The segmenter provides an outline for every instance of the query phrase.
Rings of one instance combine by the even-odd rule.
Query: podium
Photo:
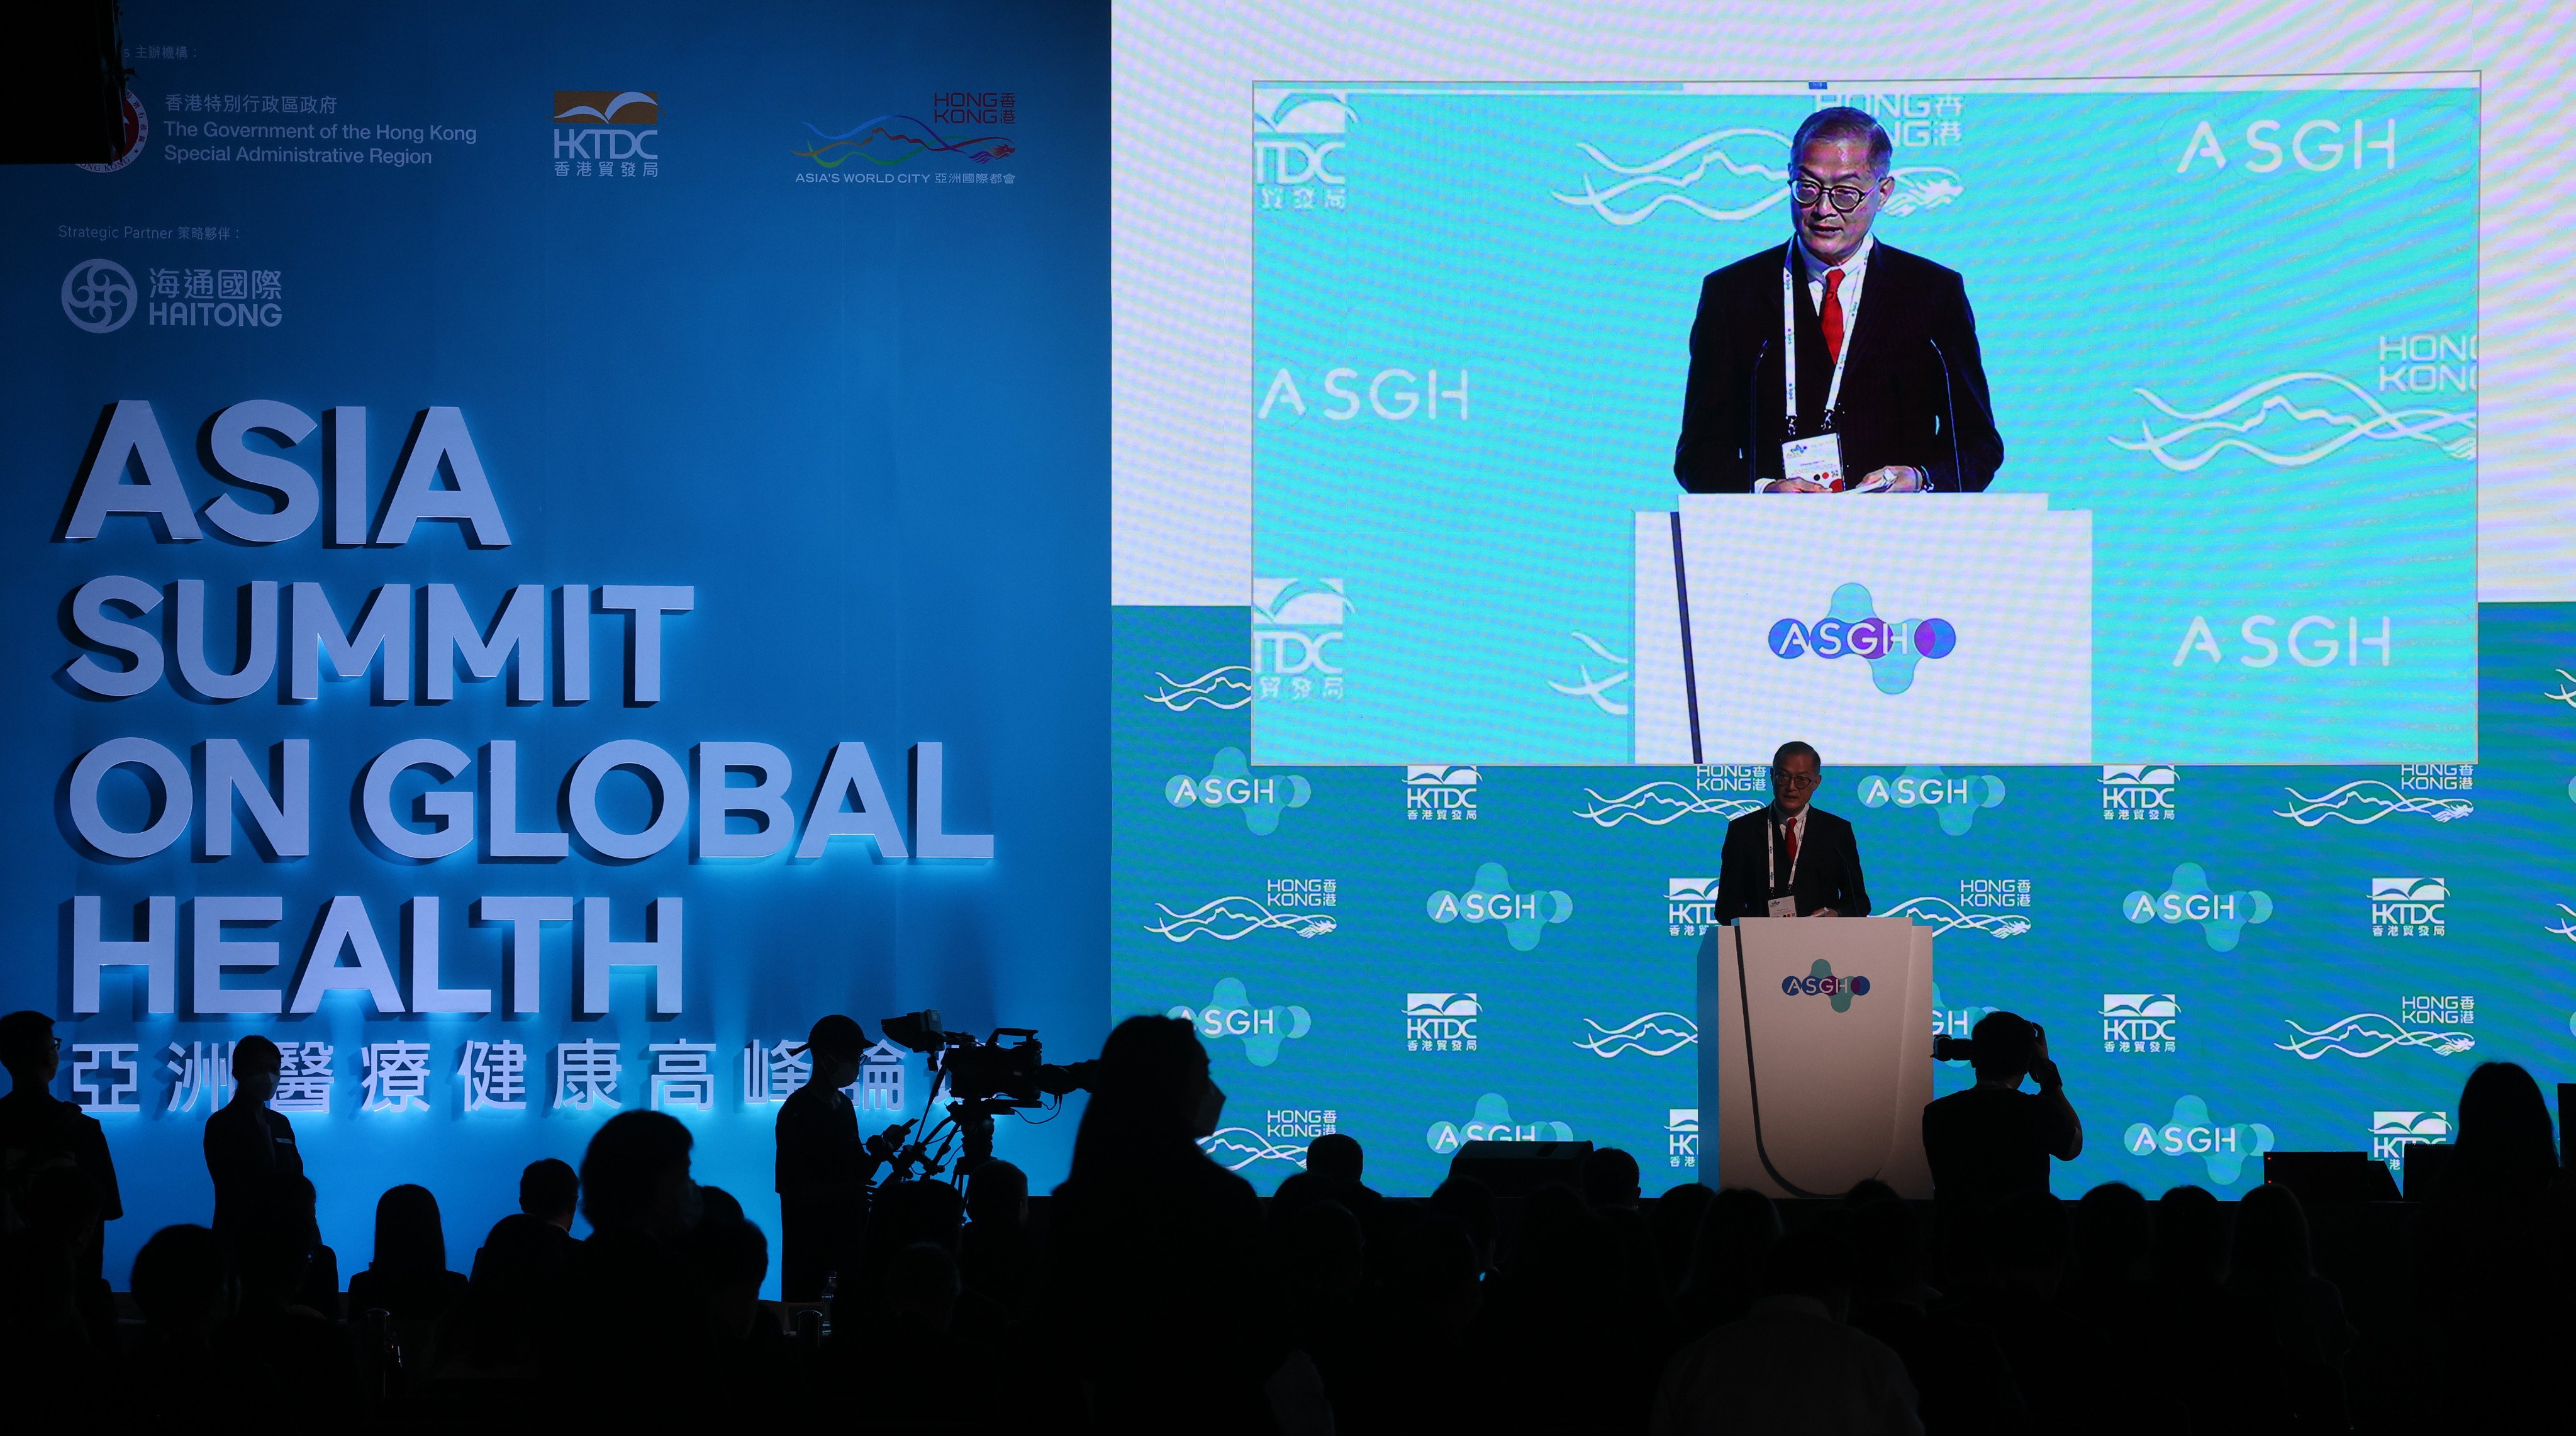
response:
[[[1921,1139],[1921,1111],[1932,1100],[1932,930],[1903,917],[1881,918],[1748,918],[1707,930],[1699,957],[1700,1089],[1704,1108],[1714,1094],[1717,1124],[1715,1185],[1751,1188],[1776,1198],[1838,1197],[1863,1179],[1876,1178],[1907,1198],[1930,1198],[1933,1186]]]

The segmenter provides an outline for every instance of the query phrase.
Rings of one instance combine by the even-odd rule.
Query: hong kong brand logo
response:
[[[2476,998],[2466,994],[2412,994],[2402,997],[2396,1017],[2377,1011],[2350,1014],[2314,1029],[2285,1019],[2295,1036],[2274,1046],[2313,1062],[2331,1054],[2365,1060],[2399,1048],[2448,1057],[2475,1049],[2476,1037],[2459,1029],[2476,1024]]]
[[[1175,1005],[1166,1015],[1193,1023],[1202,1038],[1212,1042],[1222,1039],[1241,1039],[1246,1060],[1255,1067],[1268,1067],[1276,1061],[1285,1042],[1306,1036],[1312,1029],[1311,1013],[1300,1005],[1254,1007],[1244,983],[1236,977],[1220,978],[1207,1004],[1196,1009]]]
[[[2413,816],[2443,824],[2474,815],[2475,807],[2471,799],[2434,792],[2410,792],[2380,779],[2350,781],[2311,797],[2294,787],[2285,788],[2286,806],[2273,812],[2306,828],[2316,828],[2330,819],[2357,826],[2371,825],[2391,817]]]
[[[2215,892],[2202,865],[2189,862],[2176,865],[2167,889],[2154,895],[2142,890],[2133,891],[2122,900],[2123,915],[2133,924],[2160,922],[2170,926],[2190,921],[2200,925],[2209,949],[2218,952],[2234,951],[2247,925],[2266,923],[2273,914],[2274,903],[2268,894],[2259,890]]]
[[[2023,913],[1973,910],[1949,899],[1937,896],[1922,896],[1905,900],[1886,910],[1881,916],[1905,916],[1917,923],[1933,927],[1936,935],[1962,930],[1980,932],[1999,940],[2025,935],[2032,930],[2032,919]]]
[[[1241,1171],[1260,1162],[1281,1162],[1301,1169],[1305,1166],[1307,1145],[1317,1136],[1333,1133],[1339,1128],[1337,1110],[1284,1108],[1265,1110],[1260,1126],[1225,1126],[1197,1141],[1203,1151],[1230,1171]]]
[[[1514,891],[1505,867],[1488,861],[1478,867],[1472,887],[1462,893],[1438,889],[1425,900],[1426,915],[1437,924],[1465,921],[1470,924],[1500,923],[1514,949],[1526,952],[1537,948],[1547,926],[1567,922],[1574,913],[1574,900],[1565,890]]]
[[[1657,1058],[1669,1056],[1698,1043],[1698,1030],[1694,1019],[1675,1011],[1658,1011],[1645,1014],[1612,1028],[1588,1017],[1583,1020],[1589,1033],[1575,1039],[1575,1045],[1606,1060],[1631,1052]]]
[[[1479,1096],[1471,1116],[1465,1122],[1437,1121],[1426,1130],[1426,1144],[1434,1154],[1452,1155],[1465,1141],[1531,1142],[1536,1141],[1574,1141],[1574,1128],[1561,1121],[1516,1121],[1507,1100],[1500,1094],[1488,1092]]]
[[[1288,904],[1273,904],[1239,894],[1216,898],[1184,911],[1160,902],[1155,904],[1159,917],[1144,928],[1177,944],[1204,936],[1219,942],[1235,942],[1264,931],[1277,930],[1305,939],[1319,938],[1338,929],[1337,918],[1320,913],[1283,910]]]
[[[1285,811],[1305,806],[1312,796],[1312,786],[1305,777],[1286,773],[1255,776],[1242,749],[1228,746],[1216,752],[1206,775],[1195,777],[1188,774],[1173,774],[1164,785],[1165,800],[1176,808],[1234,809],[1240,812],[1248,831],[1259,837],[1275,832]]]
[[[1904,693],[1912,686],[1919,661],[1944,659],[1957,649],[1959,639],[1954,626],[1946,619],[1928,618],[1891,621],[1878,617],[1870,590],[1860,583],[1845,583],[1834,591],[1825,617],[1811,623],[1788,616],[1772,624],[1767,640],[1770,650],[1783,661],[1809,657],[1829,660],[1851,655],[1868,662],[1877,689],[1890,695]]]

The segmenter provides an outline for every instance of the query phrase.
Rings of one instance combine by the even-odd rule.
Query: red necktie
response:
[[[1838,292],[1844,271],[1839,268],[1826,270],[1824,297],[1821,312],[1821,323],[1829,358],[1838,362],[1845,336],[1845,318]]]
[[[1784,825],[1784,840],[1786,852],[1793,865],[1796,861],[1799,842],[1797,825],[1794,821]],[[1828,312],[1838,315],[1838,310],[1829,310]]]

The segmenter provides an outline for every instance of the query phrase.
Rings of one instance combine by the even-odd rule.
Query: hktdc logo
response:
[[[1700,1148],[1699,1109],[1667,1109],[1668,1113],[1665,1129],[1669,1167],[1676,1169],[1697,1168]]]
[[[1712,877],[1668,877],[1664,896],[1668,919],[1668,936],[1701,938],[1715,922],[1714,912],[1719,890],[1719,879]]]
[[[2110,1053],[2171,1053],[2177,1050],[2178,1000],[2173,994],[2126,993],[2102,995],[2101,1006],[2103,1052]]]
[[[2370,878],[2369,899],[2371,933],[2373,937],[2398,938],[2438,937],[2446,934],[2447,885],[2442,878],[2397,877]]]
[[[1883,693],[1898,694],[1910,689],[1918,661],[1943,659],[1956,650],[1959,638],[1951,622],[1937,617],[1890,622],[1875,615],[1874,599],[1866,586],[1847,582],[1835,590],[1826,616],[1811,623],[1787,616],[1776,621],[1768,632],[1767,644],[1776,657],[1787,660],[1808,656],[1829,660],[1849,655],[1868,661],[1876,685]]]
[[[1473,765],[1407,765],[1405,783],[1405,815],[1409,821],[1451,822],[1479,820],[1480,770]]]
[[[2374,1110],[2370,1131],[2371,1151],[2374,1158],[2384,1162],[2396,1173],[2402,1168],[2404,1146],[2416,1144],[2448,1144],[2454,1135],[2448,1112],[2413,1110]]]
[[[560,178],[658,178],[659,109],[657,92],[625,91],[553,91],[552,118],[560,128],[553,129],[553,175]]]
[[[1344,640],[1347,617],[1353,609],[1340,578],[1315,580],[1255,578],[1251,618],[1255,696],[1261,700],[1339,699],[1345,695],[1345,673],[1330,650]]]
[[[2101,771],[2101,817],[2107,821],[2170,821],[2178,818],[2178,770],[2170,764],[2138,764],[2134,765],[2104,765]]]
[[[1462,1052],[1478,1050],[1477,1024],[1482,1012],[1478,995],[1471,992],[1408,992],[1405,1011],[1406,1045],[1407,1052]]]

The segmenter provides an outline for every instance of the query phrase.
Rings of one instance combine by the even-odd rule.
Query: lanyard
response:
[[[1797,244],[1794,240],[1784,249],[1784,262],[1781,277],[1783,324],[1785,431],[1794,436],[1799,429],[1798,380],[1795,328],[1795,310],[1791,276]],[[1836,357],[1825,403],[1825,422],[1830,426],[1844,376],[1844,368],[1852,348],[1852,334],[1848,326],[1844,342]]]
[[[1769,891],[1775,893],[1780,890],[1776,862],[1780,842],[1777,836],[1766,835],[1766,879]],[[1798,865],[1802,860],[1806,845],[1802,840],[1793,854],[1789,875],[1789,886],[1793,891]],[[1786,833],[1795,819],[1783,819],[1777,825],[1777,832]]]

